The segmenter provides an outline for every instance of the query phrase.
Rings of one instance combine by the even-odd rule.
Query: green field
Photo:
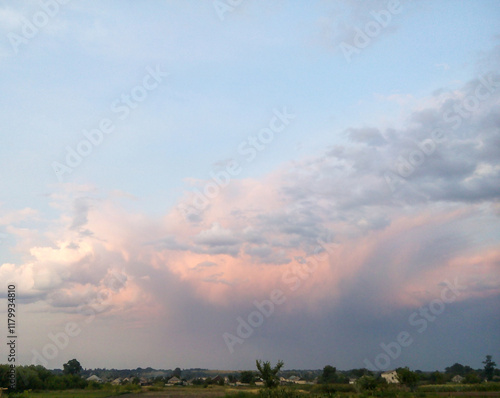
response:
[[[272,391],[255,387],[208,386],[208,388],[197,386],[184,387],[180,386],[166,387],[143,387],[140,391],[130,392],[121,387],[113,387],[100,390],[73,390],[59,391],[27,392],[9,395],[13,398],[102,398],[120,396],[130,398],[243,398],[332,398],[336,397],[343,398],[367,398],[371,397],[390,398],[407,398],[478,397],[500,398],[500,383],[488,383],[479,385],[452,385],[420,386],[416,392],[410,392],[400,388],[392,387],[382,391],[366,392],[356,392],[351,385],[333,385],[330,391],[323,391],[316,385],[297,385],[276,389]]]
[[[67,390],[65,391],[54,391],[32,392],[28,392],[13,394],[9,395],[12,397],[19,398],[79,398],[102,398],[114,396],[118,395],[110,391],[99,391],[77,390]],[[7,395],[3,395],[2,398],[7,397]]]

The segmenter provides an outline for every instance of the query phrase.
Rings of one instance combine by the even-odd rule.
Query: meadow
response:
[[[500,383],[485,383],[480,385],[426,385],[418,387],[415,392],[410,392],[399,386],[390,386],[384,390],[359,392],[351,385],[340,384],[331,386],[327,389],[319,385],[297,385],[277,388],[272,390],[250,386],[241,387],[225,386],[209,386],[205,388],[201,386],[173,386],[169,387],[151,386],[131,391],[123,386],[106,386],[98,390],[85,390],[46,391],[40,392],[28,391],[8,395],[9,398],[102,398],[120,396],[131,398],[259,398],[365,398],[373,397],[388,398],[422,398],[455,397],[486,397],[491,398],[500,396]]]

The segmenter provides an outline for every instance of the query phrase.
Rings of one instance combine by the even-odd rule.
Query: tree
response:
[[[464,379],[463,382],[463,383],[468,384],[476,384],[481,383],[481,379],[477,374],[476,372],[471,372],[467,374],[466,374]]]
[[[436,370],[436,371],[431,374],[430,377],[430,381],[435,384],[444,384],[445,382],[445,378],[443,374]]]
[[[412,392],[415,388],[417,384],[419,377],[417,373],[412,371],[407,367],[403,368],[401,368],[397,369],[397,377],[400,383],[405,385],[411,389]]]
[[[357,388],[362,391],[372,391],[376,389],[377,385],[377,380],[372,376],[365,375],[356,380],[355,384]]]
[[[465,376],[468,373],[472,372],[474,370],[469,366],[465,366],[459,363],[456,363],[451,366],[445,368],[445,373],[455,375]]]
[[[78,375],[83,369],[79,362],[75,359],[73,359],[64,364],[63,367],[63,373],[67,375]]]
[[[240,374],[240,381],[243,383],[252,384],[254,381],[255,377],[255,373],[252,371],[242,371]]]
[[[365,368],[361,368],[359,369],[352,369],[349,371],[351,376],[356,377],[354,378],[359,378],[366,375],[369,376],[373,376],[373,372],[370,371]]]
[[[495,370],[496,363],[492,360],[492,356],[490,355],[486,355],[486,359],[482,362],[485,366],[484,367],[484,375],[488,381],[491,381],[493,377]]]
[[[180,379],[181,378],[181,374],[182,372],[180,368],[178,367],[176,368],[175,368],[172,374],[173,377],[176,377]]]
[[[277,375],[281,368],[283,367],[284,363],[283,361],[279,360],[273,369],[269,361],[264,361],[256,360],[256,365],[260,376],[263,380],[267,388],[273,388],[279,386],[279,379]]]
[[[335,383],[337,379],[336,368],[330,365],[326,365],[323,369],[323,373],[322,374],[319,378],[319,382],[323,384]]]
[[[445,370],[446,373],[451,373],[449,374],[464,376],[466,372],[464,366],[458,363],[456,363],[451,366],[452,367],[446,367]]]

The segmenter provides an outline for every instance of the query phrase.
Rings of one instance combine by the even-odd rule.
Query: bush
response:
[[[86,389],[89,390],[98,390],[103,388],[102,384],[98,383],[94,381],[89,381],[87,386]]]
[[[471,372],[467,374],[466,374],[464,379],[463,382],[465,384],[477,384],[481,383],[481,379],[475,372]]]
[[[136,391],[140,391],[142,389],[140,385],[136,384],[129,383],[124,386],[123,387],[124,390],[128,392]]]
[[[359,391],[372,391],[376,389],[377,385],[378,384],[376,379],[372,376],[362,376],[362,377],[357,380],[356,379],[355,386]]]
[[[335,394],[336,392],[347,393],[352,393],[356,392],[353,384],[317,384],[313,386],[312,387],[311,392],[316,393],[325,394],[332,395],[330,394]]]
[[[264,388],[266,389],[261,389],[259,392],[259,397],[262,398],[300,398],[304,396],[304,393],[295,390],[282,388],[272,388],[274,389]]]

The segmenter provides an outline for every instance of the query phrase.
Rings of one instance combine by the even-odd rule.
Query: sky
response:
[[[480,369],[486,354],[500,361],[500,4],[494,0],[462,2],[420,0],[218,1],[112,1],[45,0],[39,1],[0,1],[0,292],[1,340],[7,342],[8,290],[16,293],[16,363],[58,368],[74,357],[86,368],[171,368],[254,369],[256,359],[283,360],[287,369],[353,368],[441,370],[457,362]],[[7,363],[7,352],[2,349],[0,363]]]

